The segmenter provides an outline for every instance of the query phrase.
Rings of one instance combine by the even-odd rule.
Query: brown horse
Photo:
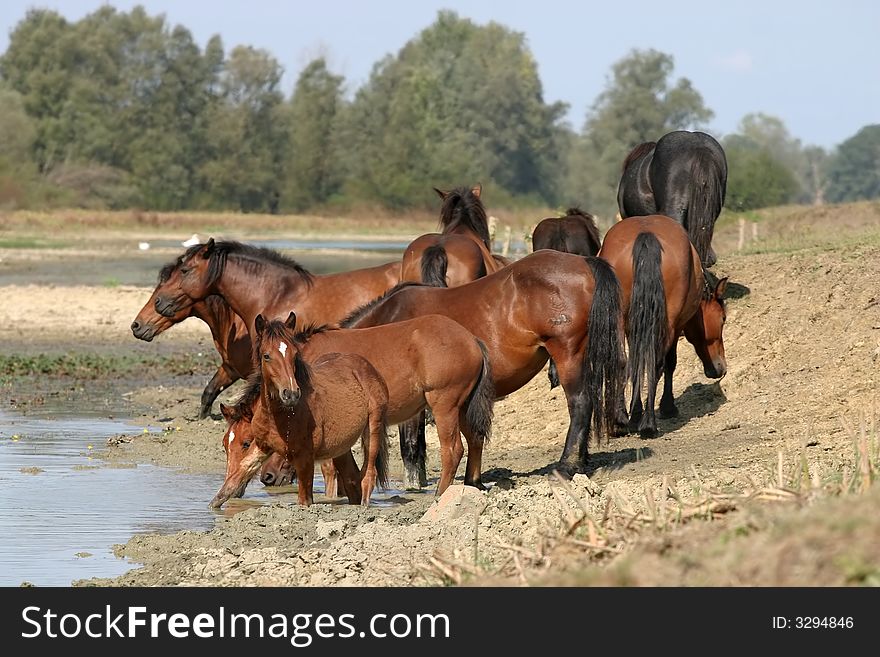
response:
[[[489,352],[496,395],[504,396],[522,387],[544,366],[549,356],[556,360],[560,380],[567,397],[570,423],[559,468],[569,474],[584,466],[588,455],[587,444],[592,423],[596,438],[606,435],[612,425],[622,421],[616,416],[622,383],[624,357],[619,283],[610,266],[603,260],[544,250],[525,257],[497,272],[460,287],[443,288],[415,285],[402,285],[358,311],[343,322],[343,326],[360,327],[384,325],[432,313],[438,313],[455,320],[484,342]],[[407,468],[424,468],[423,464],[409,462]],[[408,454],[419,456],[419,450],[414,447]]]
[[[214,294],[222,296],[235,313],[242,318],[250,333],[256,316],[262,314],[269,319],[286,317],[291,308],[295,308],[303,325],[336,323],[361,304],[380,295],[399,281],[399,262],[330,275],[313,275],[292,260],[272,250],[231,241],[216,242],[212,239],[206,243],[193,246],[167,267],[167,278],[159,284],[154,292],[156,312],[167,318],[173,317],[196,302]]]
[[[672,391],[672,381],[677,362],[677,341],[682,334],[693,344],[708,378],[722,378],[727,370],[722,334],[726,313],[723,296],[729,279],[718,280],[703,269],[699,256],[683,227],[666,215],[627,218],[614,225],[606,234],[599,256],[611,264],[620,280],[625,311],[627,340],[629,346],[628,381],[631,387],[630,426],[646,438],[658,434],[654,408],[657,385],[662,371],[664,378],[664,389],[660,404],[661,417],[672,417],[678,414]],[[647,395],[643,413],[641,398],[642,382],[647,378]]]
[[[500,269],[505,264],[492,256],[487,216],[481,198],[481,186],[477,185],[471,189],[459,188],[449,191],[434,190],[443,200],[440,219],[441,232],[422,235],[407,246],[401,264],[400,282],[418,282],[441,287],[452,287],[464,284]]]
[[[598,229],[593,216],[577,207],[572,207],[567,210],[564,216],[557,218],[546,218],[537,225],[532,234],[532,250],[548,249],[585,256],[596,256],[601,246],[601,240]]]
[[[233,408],[220,405],[229,425],[222,443],[227,455],[227,479],[210,504],[219,507],[232,496],[240,496],[266,452],[282,454],[296,464],[299,483],[298,495],[300,504],[309,505],[313,502],[313,480],[315,457],[333,458],[340,472],[344,473],[343,482],[350,502],[367,505],[376,482],[387,486],[387,442],[384,430],[384,415],[387,404],[387,387],[366,359],[351,355],[326,354],[310,367],[294,354],[289,357],[283,356],[264,360],[259,373],[252,378],[243,399]],[[362,473],[358,473],[351,456],[351,448],[360,436],[364,447],[365,461]],[[288,393],[286,402],[276,394],[281,385]],[[298,392],[294,396],[288,387],[288,379]]]
[[[371,363],[388,386],[389,398],[387,420],[391,424],[404,422],[428,406],[432,409],[441,445],[442,473],[436,490],[441,494],[451,483],[464,452],[459,431],[463,433],[468,443],[468,453],[465,477],[465,484],[482,487],[480,473],[482,449],[491,432],[493,400],[492,375],[485,346],[456,322],[440,316],[421,317],[392,325],[361,330],[312,328],[295,336],[289,328],[296,319],[294,315],[287,320],[287,351],[295,341],[297,349],[306,363],[313,363],[325,353],[346,353],[361,356]]]

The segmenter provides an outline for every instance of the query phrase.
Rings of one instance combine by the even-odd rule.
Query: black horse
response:
[[[550,249],[585,256],[595,256],[601,247],[601,238],[593,216],[577,207],[567,209],[565,216],[558,218],[548,218],[541,221],[534,230],[532,236],[532,247],[534,251],[542,249]]]
[[[702,261],[707,267],[715,264],[717,257],[711,245],[714,226],[725,199],[727,179],[727,160],[721,145],[710,135],[700,132],[676,131],[665,135],[657,142],[646,142],[635,147],[625,159],[618,191],[618,205],[621,218],[662,214],[673,218],[684,226]]]

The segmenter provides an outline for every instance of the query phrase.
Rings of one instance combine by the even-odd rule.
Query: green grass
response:
[[[192,355],[158,356],[121,355],[84,352],[82,353],[64,354],[0,355],[0,380],[4,381],[19,377],[48,375],[72,377],[87,380],[130,373],[147,369],[150,373],[176,375],[198,373],[207,373],[217,367],[212,353],[207,357],[199,357]]]
[[[43,248],[56,249],[63,248],[68,245],[63,242],[23,236],[18,237],[0,238],[0,248],[15,249],[24,249]]]

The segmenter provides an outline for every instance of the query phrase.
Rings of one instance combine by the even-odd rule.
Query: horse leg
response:
[[[583,379],[583,367],[581,354],[576,351],[569,351],[571,353],[554,355],[561,384],[566,395],[570,421],[564,448],[558,465],[559,473],[569,477],[585,468],[588,452],[588,444],[592,406]]]
[[[459,420],[459,411],[461,404],[451,404],[445,400],[437,398],[430,392],[427,396],[434,415],[440,444],[441,466],[441,474],[435,494],[439,496],[447,489],[454,479],[459,464],[464,453],[464,448],[461,438]]]
[[[301,506],[310,506],[313,502],[314,461],[310,449],[308,453],[303,453],[307,450],[303,450],[296,455],[288,453],[288,460],[292,462],[296,470],[298,483],[298,501]]]
[[[204,419],[210,416],[212,406],[217,397],[224,390],[234,383],[239,377],[231,372],[224,363],[216,372],[205,388],[201,396],[200,409],[198,419]]]
[[[673,395],[673,375],[677,365],[677,343],[678,341],[677,336],[665,357],[664,362],[664,390],[659,404],[660,416],[663,418],[672,418],[678,416],[679,412],[675,403]]]
[[[333,463],[350,504],[360,504],[362,500],[361,485],[361,473],[350,449],[346,453],[333,459]]]
[[[481,490],[487,490],[481,480],[481,465],[483,446],[483,441],[478,438],[467,424],[464,410],[459,415],[459,420],[461,431],[464,435],[468,445],[468,449],[464,481],[464,485],[469,485]]]
[[[320,466],[325,484],[325,496],[330,497],[338,497],[337,472],[333,464],[332,460],[321,460]]]
[[[384,440],[382,425],[371,416],[369,425],[365,430],[368,434],[367,449],[365,450],[363,466],[361,476],[361,505],[368,506],[372,492],[375,486],[378,476],[376,465],[376,461],[380,447],[380,441]]]
[[[405,490],[420,490],[427,486],[426,465],[425,410],[423,410],[405,423],[398,425],[401,455],[405,470]]]

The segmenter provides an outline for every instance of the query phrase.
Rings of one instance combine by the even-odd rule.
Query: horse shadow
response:
[[[719,380],[708,384],[693,383],[682,392],[675,401],[680,413],[674,418],[658,418],[661,435],[677,431],[687,424],[689,420],[711,414],[718,410],[727,400],[726,396],[721,388]]]
[[[621,470],[625,465],[641,461],[653,456],[654,452],[650,447],[646,446],[590,453],[587,465],[578,472],[591,477],[597,470]],[[517,472],[507,468],[493,468],[482,472],[482,480],[489,482],[494,482],[504,487],[515,478],[525,478],[533,476],[549,476],[556,472],[561,472],[558,461],[524,472]]]

